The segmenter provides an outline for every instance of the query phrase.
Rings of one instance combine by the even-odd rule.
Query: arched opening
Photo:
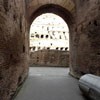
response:
[[[44,13],[46,14],[42,14],[39,16],[34,20],[33,21],[30,28],[30,48],[32,48],[30,51],[30,53],[31,57],[30,55],[31,63],[30,61],[31,66],[38,65],[50,66],[65,67],[69,67],[69,29],[67,23],[59,16],[55,14],[51,13]],[[37,56],[39,59],[39,61],[36,60]],[[35,46],[35,48],[37,48],[38,49],[34,49]],[[43,52],[40,52],[41,51]]]
[[[34,12],[33,13],[30,17],[29,20],[29,24],[31,27],[32,22],[39,16],[43,14],[50,13],[52,13],[62,18],[65,22],[66,23],[67,23],[69,30],[70,34],[69,35],[69,39],[70,39],[69,44],[71,44],[71,43],[71,39],[70,38],[71,38],[72,28],[74,21],[74,19],[69,11],[62,7],[58,5],[52,4],[48,4],[44,5],[40,7]],[[59,50],[63,51],[66,51],[66,53],[69,49],[70,47],[71,48],[71,45],[70,46],[68,49],[68,47],[62,47],[56,46],[56,51],[61,51]],[[51,36],[49,36],[42,34],[38,36],[43,39],[44,38],[49,39],[53,39],[53,37]],[[44,49],[45,51],[45,49],[49,51],[53,45],[51,42],[50,46],[51,45],[50,49],[49,47],[43,47],[40,49]],[[48,34],[50,34],[50,32],[48,30],[49,30],[49,27],[46,27],[47,32],[48,31]],[[59,35],[59,39],[62,40],[62,37],[63,36]],[[64,36],[66,34],[64,30],[62,33]],[[52,34],[53,35],[55,35],[55,33],[53,30]],[[66,54],[70,54],[71,57],[71,52]],[[44,26],[42,26],[42,29],[44,29]],[[46,60],[44,61],[48,63],[48,61]],[[66,39],[67,39],[66,35],[65,38]],[[39,50],[37,49],[39,48],[35,49],[35,50]],[[41,45],[40,43],[39,47]],[[71,64],[67,65],[70,66],[70,65]],[[53,29],[53,27],[51,28]],[[59,34],[59,30],[58,33]],[[62,58],[64,58],[63,56]]]
[[[54,4],[48,4],[40,6],[37,10],[33,11],[33,12],[30,16],[28,21],[29,23],[29,29],[32,23],[36,18],[42,14],[48,13],[52,13],[57,15],[63,19],[67,24],[69,29],[69,34],[70,32],[69,37],[70,42],[69,40],[70,47],[69,48],[70,48],[70,52],[66,54],[68,54],[70,55],[69,59],[69,63],[70,71],[72,71],[71,66],[72,68],[72,64],[71,63],[73,59],[72,59],[71,55],[73,55],[72,51],[73,53],[72,49],[74,48],[72,48],[73,42],[73,37],[72,39],[73,35],[72,37],[74,23],[75,21],[71,13],[72,12],[70,12],[66,9],[61,6]],[[68,47],[64,47],[66,48],[63,48],[63,50],[67,51],[68,49]],[[39,36],[43,38],[46,36],[43,34],[41,35]],[[58,51],[61,49],[58,47],[56,47],[56,50]],[[43,49],[47,49],[49,47],[45,48],[47,47],[43,47]],[[50,37],[47,38],[53,39],[51,35]],[[46,29],[48,30],[50,28],[47,27]],[[53,46],[52,42],[50,45]],[[44,26],[41,28],[44,29]],[[61,36],[58,37],[61,39]],[[63,33],[64,34],[65,34],[64,30]],[[55,32],[51,33],[54,34],[54,33]],[[37,49],[38,48],[34,49],[37,50]],[[49,35],[49,32],[48,33]]]
[[[12,2],[9,1],[11,0],[1,0],[0,3],[0,57],[0,100],[10,100],[19,86],[20,86],[28,74],[28,58],[29,54],[28,49],[29,46],[28,41],[28,35],[29,37],[28,31],[31,24],[34,19],[38,16],[45,13],[53,13],[58,15],[62,17],[67,23],[69,27],[70,33],[70,40],[71,62],[72,60],[71,67],[72,65],[71,70],[73,70],[73,75],[76,75],[76,77],[80,77],[82,75],[89,73],[94,74],[100,76],[100,14],[98,13],[100,10],[99,0],[42,0],[12,0]],[[43,81],[41,85],[41,81],[36,79],[36,76],[35,79],[39,82],[37,82],[33,80],[34,83],[28,85],[30,86],[24,96],[24,99],[18,99],[21,100],[28,100],[29,98],[34,99],[35,97],[25,95],[31,90],[32,87],[35,92],[28,93],[35,96],[40,97],[35,100],[46,100],[50,97],[50,100],[73,100],[73,96],[78,100],[84,100],[80,98],[76,98],[76,91],[79,94],[82,94],[77,91],[79,89],[72,86],[75,86],[75,81],[71,82],[74,84],[66,83],[70,81],[65,81],[65,76],[63,82],[65,83],[61,85],[67,84],[62,88],[62,86],[60,86],[62,82],[62,78],[61,81],[57,80],[54,79],[54,83],[57,83],[52,85],[51,86],[47,91],[45,87],[50,86],[49,82],[44,83],[44,79],[42,78]],[[56,48],[57,52],[60,50],[67,50],[67,46],[66,48],[57,46]],[[36,39],[38,39],[42,36],[36,34],[38,33],[36,31],[35,33],[36,35],[33,34],[32,37],[36,37]],[[39,45],[37,48],[33,47],[33,50],[41,49],[40,45],[42,44],[39,41]],[[46,39],[53,39],[53,37],[44,35],[42,37],[46,37]],[[32,86],[38,83],[40,83],[39,89],[34,86]],[[55,61],[54,60],[54,57],[52,53],[51,62]],[[39,62],[41,61],[39,60],[41,56],[40,56],[36,59],[38,63]],[[72,15],[75,19],[75,23],[73,24]],[[90,91],[94,96],[94,92],[89,89],[89,95]],[[40,94],[44,94],[44,97],[41,99]],[[44,49],[48,49],[52,49],[48,47],[44,47]],[[51,87],[55,90],[51,91],[50,92]],[[62,39],[62,36],[59,36],[59,39]],[[59,97],[58,98],[54,98],[57,93],[58,95],[55,97]],[[54,87],[56,87],[56,86],[61,88],[58,89]],[[45,29],[49,30],[49,26]],[[53,35],[55,35],[55,32],[52,32]],[[51,47],[54,44],[50,44]],[[72,88],[68,89],[70,88],[68,87],[74,87]],[[53,95],[48,95],[52,93]],[[44,61],[48,63],[46,60]],[[25,88],[27,87],[25,84]],[[41,89],[41,88],[45,90],[41,90]],[[99,95],[97,94],[95,93],[95,95]],[[65,34],[65,32],[62,33]],[[69,77],[66,78],[69,79]],[[62,58],[63,60],[63,55]],[[77,88],[77,83],[76,86]],[[75,91],[74,93],[72,92]]]

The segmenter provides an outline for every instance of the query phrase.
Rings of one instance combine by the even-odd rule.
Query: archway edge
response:
[[[29,25],[31,25],[35,18],[42,14],[47,13],[52,13],[57,15],[61,17],[62,19],[63,17],[63,21],[64,19],[67,24],[68,24],[69,28],[70,26],[74,21],[74,19],[71,13],[72,12],[70,12],[64,8],[58,5],[52,4],[48,4],[44,5],[40,7],[36,10],[34,11],[36,12],[33,12],[29,19]]]
[[[34,12],[40,7],[44,5],[51,4],[58,5],[66,9],[70,12],[73,12],[75,8],[75,0],[42,0],[44,1],[38,0],[25,0],[26,2],[26,8],[28,17],[30,17],[32,14]]]

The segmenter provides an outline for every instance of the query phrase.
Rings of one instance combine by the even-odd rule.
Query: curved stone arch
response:
[[[30,15],[28,22],[29,20],[29,25],[31,25],[31,24],[35,19],[37,17],[42,14],[47,13],[53,13],[59,16],[64,20],[65,20],[65,21],[68,25],[70,29],[70,25],[73,24],[74,20],[74,18],[71,13],[72,12],[70,12],[64,8],[58,5],[52,4],[46,4],[48,5],[44,5],[40,7],[34,12],[33,12],[31,16]]]
[[[28,13],[28,17],[30,17],[32,14],[34,12],[40,7],[44,5],[52,4],[61,6],[62,7],[66,9],[70,12],[72,13],[75,8],[75,4],[73,0],[42,0],[44,1],[40,0],[26,0],[26,4]]]
[[[36,7],[38,8],[32,11],[34,12],[30,13],[32,14],[28,16],[29,27],[28,25],[28,27],[29,29],[32,23],[36,18],[42,14],[48,13],[52,13],[57,15],[61,17],[67,24],[71,35],[70,35],[69,34],[70,42],[69,40],[70,46],[70,50],[73,51],[71,50],[72,46],[73,42],[72,44],[73,41],[71,40],[73,39],[72,36],[73,38],[72,34],[75,34],[73,32],[73,28],[75,23],[75,19],[74,12],[70,11],[67,9],[59,5],[55,4],[45,4],[41,6]],[[73,53],[70,53],[70,57],[72,54]],[[59,47],[58,50],[60,49]]]

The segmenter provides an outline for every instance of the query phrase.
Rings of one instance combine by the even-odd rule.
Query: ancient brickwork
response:
[[[25,28],[26,28],[25,13],[25,5],[24,0],[0,0],[0,100],[10,100],[14,94],[16,90],[16,89],[23,81],[27,74],[27,61],[26,63],[28,51],[26,47],[28,42],[25,45],[25,41],[27,40],[25,36],[26,36],[26,32],[27,32]]]
[[[31,52],[30,55],[30,65],[33,66],[35,65],[33,64],[37,65],[48,66],[63,67],[69,67],[69,52],[68,51],[64,51],[52,50],[38,50],[40,51]]]
[[[28,60],[29,55],[28,51],[29,45],[29,34],[27,34],[30,28],[31,23],[35,17],[42,13],[51,12],[57,14],[63,18],[68,24],[70,33],[70,73],[75,76],[78,77],[87,73],[95,74],[100,76],[100,0],[43,0],[45,1],[39,0],[0,0],[0,100],[11,100],[17,88],[23,81],[26,77],[28,72]],[[52,63],[54,60],[53,56],[50,55],[51,59]],[[25,2],[27,3],[27,7],[25,6]],[[51,63],[46,60],[46,63]],[[27,14],[27,20],[25,17]],[[27,25],[27,21],[28,23],[28,28]]]
[[[88,73],[99,75],[100,75],[100,1],[98,0],[77,0],[76,5],[77,3],[76,10],[76,20],[75,25],[73,30],[74,32],[71,37],[71,73],[75,76],[79,77],[81,75]]]

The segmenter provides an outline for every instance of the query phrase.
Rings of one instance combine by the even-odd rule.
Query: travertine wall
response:
[[[76,5],[76,20],[75,25],[73,29],[73,33],[75,34],[71,34],[71,65],[71,74],[72,74],[77,77],[78,77],[87,73],[96,74],[96,75],[100,75],[100,1],[98,0],[77,0]]]
[[[100,0],[43,0],[45,1],[39,0],[0,0],[0,100],[10,100],[15,92],[17,87],[21,84],[27,75],[28,71],[28,40],[29,40],[27,32],[28,30],[29,32],[29,25],[28,28],[27,30],[27,22],[25,16],[26,14],[29,22],[28,25],[32,24],[31,23],[32,20],[39,14],[43,12],[48,11],[55,13],[62,16],[61,17],[68,23],[70,31],[70,73],[75,76],[78,77],[84,74],[89,73],[100,75]],[[40,10],[42,10],[37,14],[36,12]],[[25,3],[25,1],[27,6],[26,8]],[[43,6],[46,5],[44,8],[42,6]],[[42,8],[39,9],[39,7],[42,7]],[[71,20],[74,19],[74,21]]]
[[[54,66],[57,67],[55,66],[60,67],[69,67],[69,52],[68,51],[64,51],[52,50],[37,50],[39,51],[31,52],[30,53],[30,65],[32,66],[36,65],[49,66]]]
[[[27,24],[25,20],[25,4],[24,0],[0,0],[0,100],[10,100],[13,96],[15,92],[17,87],[21,84],[27,75],[28,69],[27,61],[28,55],[27,57],[28,52],[27,47],[28,49],[28,44],[27,33],[26,28],[27,30],[26,24]]]

